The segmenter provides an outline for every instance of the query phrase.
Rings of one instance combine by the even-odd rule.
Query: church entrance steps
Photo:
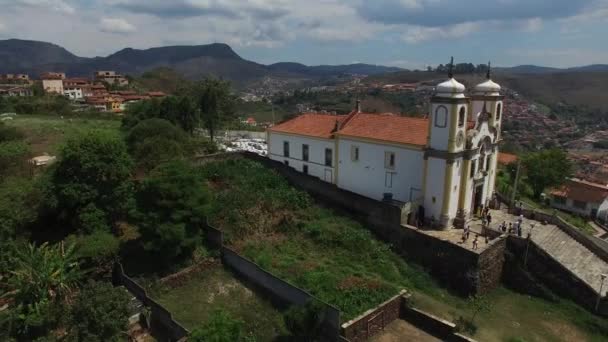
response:
[[[600,292],[601,279],[600,274],[608,274],[608,263],[594,253],[555,225],[551,224],[544,225],[540,222],[524,218],[523,221],[522,237],[526,238],[531,231],[531,238],[534,243],[551,257],[562,265],[578,278],[593,288],[596,292]],[[503,210],[491,210],[492,219],[491,228],[497,230],[500,223],[504,221],[508,224],[510,221],[514,226],[519,217],[510,214]],[[608,288],[608,280],[602,288],[602,296],[606,296]],[[472,231],[477,229],[472,226]]]

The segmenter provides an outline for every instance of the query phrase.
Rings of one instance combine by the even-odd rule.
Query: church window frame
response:
[[[458,127],[463,127],[465,123],[466,114],[466,110],[464,106],[462,106],[459,111],[458,122]]]
[[[309,161],[309,145],[307,144],[302,144],[302,160],[305,161]]]
[[[497,104],[496,115],[496,120],[500,120],[501,119],[502,109],[502,104],[500,103]]]
[[[359,160],[360,153],[359,146],[355,145],[352,145],[351,148],[351,161],[356,162],[360,161]]]
[[[330,148],[326,148],[325,151],[325,166],[332,167],[333,167],[333,149]]]
[[[435,127],[442,128],[443,128],[447,127],[448,115],[448,110],[446,106],[441,105],[436,108],[434,118],[434,123]]]
[[[396,161],[395,152],[387,151],[385,151],[385,168],[388,169],[393,170],[395,169]]]
[[[283,153],[284,157],[290,157],[289,141],[284,141],[283,144]]]
[[[470,176],[470,178],[474,178],[476,171],[477,163],[477,159],[471,161]]]

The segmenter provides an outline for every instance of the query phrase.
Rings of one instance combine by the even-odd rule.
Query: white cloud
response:
[[[104,32],[111,33],[117,33],[124,34],[134,32],[136,29],[136,27],[128,22],[124,19],[120,18],[102,18],[100,22],[100,30]]]
[[[30,7],[35,7],[48,9],[62,13],[69,14],[75,14],[75,9],[65,1],[61,0],[7,0],[14,5],[20,5]]]
[[[412,26],[405,26],[405,32],[401,35],[402,40],[408,43],[413,44],[431,40],[442,39],[454,39],[461,38],[478,31],[483,27],[482,23],[476,22],[469,22],[443,27],[434,27]]]

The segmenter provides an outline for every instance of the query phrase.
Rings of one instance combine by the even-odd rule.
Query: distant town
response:
[[[47,94],[63,95],[72,101],[76,111],[93,110],[101,112],[110,112],[119,114],[123,112],[128,104],[148,99],[166,97],[165,93],[158,91],[139,93],[133,90],[117,90],[126,89],[129,84],[128,78],[114,71],[96,71],[92,78],[76,77],[70,77],[62,72],[44,72],[39,77],[43,91]],[[26,97],[34,95],[34,81],[28,74],[1,74],[0,79],[0,96],[11,96]]]

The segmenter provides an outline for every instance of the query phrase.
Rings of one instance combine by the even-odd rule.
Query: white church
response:
[[[371,114],[362,112],[358,102],[356,109],[347,115],[304,114],[268,129],[268,156],[297,170],[333,184],[340,188],[377,200],[392,200],[411,205],[416,216],[424,217],[425,225],[443,229],[451,228],[455,222],[464,222],[474,213],[489,202],[493,195],[497,169],[498,145],[501,139],[501,125],[504,96],[500,94],[501,87],[492,81],[488,70],[487,81],[477,85],[469,95],[465,92],[465,86],[457,81],[450,72],[448,80],[436,86],[427,118],[402,117],[390,114]]]

